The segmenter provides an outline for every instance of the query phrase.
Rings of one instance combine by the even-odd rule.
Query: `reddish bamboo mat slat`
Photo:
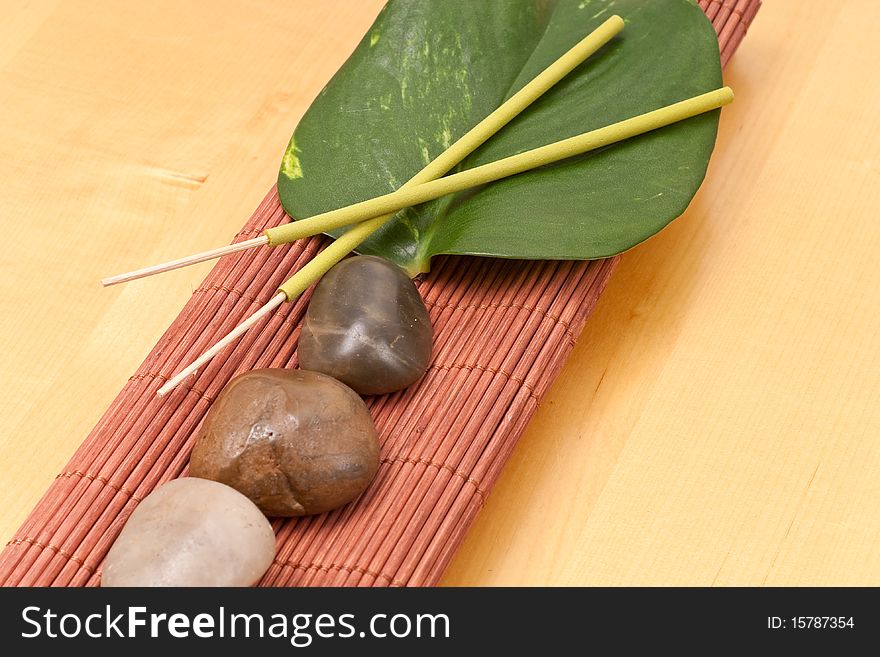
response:
[[[275,522],[279,554],[261,584],[280,586],[311,585],[394,586],[435,584],[480,508],[538,404],[563,365],[616,264],[617,258],[591,262],[540,262],[440,257],[419,288],[429,308],[435,332],[434,361],[421,383],[394,395],[367,399],[382,439],[381,464],[376,480],[358,501],[334,512],[313,517]],[[163,401],[154,392],[170,376],[261,305],[287,277],[321,249],[323,238],[312,238],[289,246],[241,253],[220,260],[42,498],[0,556],[0,585],[98,585],[102,560],[132,510],[156,485],[185,473],[195,431],[214,398],[234,374],[258,367],[295,367],[297,338],[308,295],[278,310]],[[760,6],[760,0],[704,0],[699,3],[716,27],[724,65],[735,50]],[[286,220],[273,188],[235,239],[246,239]]]

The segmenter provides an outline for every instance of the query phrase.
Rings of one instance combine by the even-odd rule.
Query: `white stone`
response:
[[[163,587],[170,586],[250,586],[257,582],[271,564],[275,554],[275,535],[266,517],[249,499],[231,487],[209,480],[187,477],[168,482],[155,490],[142,501],[132,514],[106,557],[102,578],[102,587],[136,586]]]

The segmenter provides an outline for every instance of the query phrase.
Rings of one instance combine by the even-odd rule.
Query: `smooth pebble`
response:
[[[320,513],[339,507],[357,497],[370,483],[378,467],[379,452],[377,433],[368,409],[361,398],[343,383],[321,373],[301,370],[264,369],[246,372],[231,380],[218,396],[205,418],[190,459],[190,474],[215,480],[233,487],[253,501],[266,514],[272,516],[296,516]]]
[[[232,488],[220,483],[192,477],[187,477],[171,481],[157,488],[142,501],[131,515],[106,557],[102,577],[102,587],[187,587],[250,586],[257,582],[271,564],[275,554],[275,535],[266,517],[249,499]]]
[[[360,394],[381,394],[403,389],[416,381],[425,373],[430,360],[432,344],[432,330],[428,313],[422,298],[412,281],[401,268],[386,260],[375,256],[356,256],[342,261],[330,270],[317,285],[306,313],[298,348],[300,368],[322,372],[343,382]]]

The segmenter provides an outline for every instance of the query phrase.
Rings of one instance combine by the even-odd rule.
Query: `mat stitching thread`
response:
[[[86,570],[91,574],[95,573],[95,568],[86,564],[83,560],[54,545],[41,543],[35,539],[26,536],[25,538],[12,540],[7,543],[6,546],[20,545],[25,544],[31,545],[40,549],[48,549],[58,554],[82,568]]]
[[[540,401],[533,386],[525,382],[523,378],[515,376],[501,368],[496,369],[491,367],[477,364],[463,364],[459,363],[445,364],[433,363],[428,369],[440,371],[444,370],[449,371],[455,369],[471,371],[476,370],[489,373],[493,375],[501,375],[525,389],[529,392],[529,396],[537,401]],[[158,372],[153,371],[149,371],[144,373],[135,375],[129,378],[129,381],[139,381],[143,379],[150,378],[158,379],[164,382],[167,381],[167,377]],[[209,403],[213,403],[214,398],[186,383],[182,383],[179,385],[189,391],[194,392]]]
[[[65,478],[70,478],[74,476],[90,481],[100,483],[105,486],[125,495],[136,502],[140,503],[143,499],[128,489],[114,484],[104,477],[99,475],[93,475],[77,470],[59,473],[54,479]]]
[[[235,295],[253,304],[260,303],[256,297],[247,294],[234,288],[229,288],[223,285],[216,284],[205,287],[200,287],[193,291],[193,295],[208,291],[212,291],[217,292],[221,291],[231,295]],[[287,314],[279,310],[275,310],[272,315],[281,319],[282,323],[288,325],[293,331],[297,328],[296,324],[291,322]]]
[[[502,304],[493,302],[489,304],[468,305],[447,303],[441,304],[433,301],[425,300],[426,305],[442,310],[450,309],[455,310],[467,310],[471,309],[482,310],[505,310],[509,309],[524,310],[533,313],[537,313],[565,327],[567,335],[574,341],[574,332],[571,324],[560,317],[542,309],[519,304]]]
[[[718,5],[720,9],[728,9],[732,15],[736,16],[739,22],[743,22],[745,19],[745,12],[737,7],[737,0],[712,0],[707,6],[706,10],[708,11],[712,4]]]
[[[231,295],[234,295],[251,303],[257,303],[257,298],[254,296],[241,291],[234,288],[230,288],[224,285],[218,284],[206,286],[201,286],[192,292],[193,295],[212,291],[217,292],[221,291]]]
[[[178,387],[183,388],[189,392],[193,392],[197,394],[199,398],[211,404],[213,404],[215,398],[189,384],[181,382]],[[144,373],[135,375],[129,378],[129,382],[142,380],[147,378],[158,379],[163,382],[169,380],[165,376],[158,372],[153,371],[149,371]]]
[[[445,463],[441,463],[425,458],[417,458],[397,456],[382,457],[379,462],[388,464],[395,463],[407,463],[413,465],[420,465],[431,466],[439,470],[445,470],[473,486],[478,497],[480,498],[481,506],[485,505],[487,494],[482,488],[479,481]]]
[[[265,229],[251,229],[249,230],[242,230],[237,233],[234,237],[232,243],[234,243],[240,238],[247,235],[247,239],[251,239],[263,233]]]
[[[441,370],[463,369],[469,371],[476,370],[490,373],[494,375],[501,375],[517,384],[521,387],[529,391],[529,396],[539,402],[541,402],[537,395],[533,386],[527,383],[520,377],[514,376],[502,369],[495,369],[490,367],[477,364],[470,365],[453,363],[448,365],[443,365],[434,363],[428,369]]]
[[[405,584],[399,580],[380,572],[374,572],[358,566],[347,566],[343,564],[334,564],[326,565],[313,562],[306,564],[300,562],[280,561],[276,559],[272,561],[283,568],[288,567],[297,570],[301,570],[305,571],[312,570],[328,573],[332,570],[341,571],[351,574],[357,573],[370,576],[376,579],[384,579],[394,586],[404,586]]]

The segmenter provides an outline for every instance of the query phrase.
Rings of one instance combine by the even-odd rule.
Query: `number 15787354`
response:
[[[854,629],[854,617],[850,616],[795,616],[789,617],[767,616],[767,629]]]

